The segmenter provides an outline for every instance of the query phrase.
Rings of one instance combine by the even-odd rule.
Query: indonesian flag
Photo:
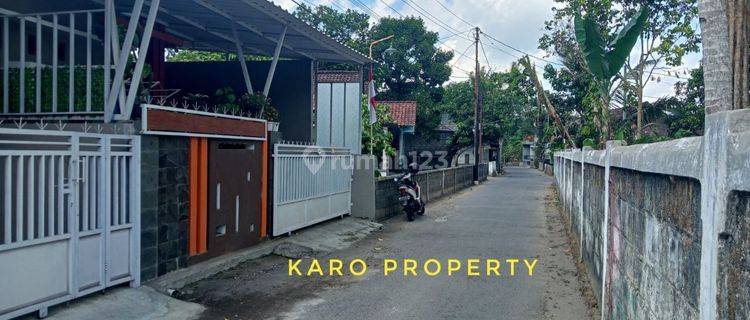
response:
[[[370,126],[376,122],[377,122],[376,107],[377,103],[375,99],[376,93],[374,81],[373,76],[373,68],[371,64],[369,76],[368,93],[368,102],[370,118]]]

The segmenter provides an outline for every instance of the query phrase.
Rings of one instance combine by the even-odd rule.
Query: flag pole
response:
[[[374,146],[374,142],[373,129],[374,125],[375,124],[370,121],[370,144],[370,155],[373,155]],[[373,73],[373,67],[371,63],[370,66],[370,71],[368,87],[368,92],[371,85],[374,80]],[[368,111],[372,113],[375,109],[370,107]],[[368,95],[368,101],[371,101],[369,97],[369,92]],[[373,118],[371,114],[370,119],[372,119]],[[376,113],[375,115],[375,119],[377,117]]]

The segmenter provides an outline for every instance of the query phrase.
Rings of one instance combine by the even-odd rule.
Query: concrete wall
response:
[[[452,194],[473,185],[473,166],[459,166],[449,168],[424,171],[417,174],[416,180],[422,189],[422,199],[428,203],[444,196]],[[398,198],[398,183],[393,180],[401,175],[395,175],[391,176],[377,178],[375,194],[375,215],[371,218],[374,220],[381,220],[395,215],[402,214],[402,208]],[[487,178],[487,164],[483,164],[480,177],[480,181],[485,181]]]
[[[141,189],[141,279],[144,281],[187,266],[187,225],[189,213],[188,158],[189,140],[183,137],[142,136],[141,155],[142,166]]]
[[[726,233],[720,236],[724,244],[719,254],[719,278],[720,286],[718,302],[720,319],[739,319],[750,316],[750,205],[750,192],[742,191],[733,191],[730,195],[728,203],[727,222],[727,228]]]
[[[605,150],[567,150],[555,154],[553,168],[565,219],[580,248],[578,254],[598,295],[603,319],[746,319],[750,311],[750,266],[750,160],[750,109],[714,113],[707,117],[706,136],[643,145],[625,146],[620,141],[609,141]]]

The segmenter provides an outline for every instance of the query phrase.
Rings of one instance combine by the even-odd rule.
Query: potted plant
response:
[[[267,119],[268,123],[268,131],[278,131],[279,123],[278,124],[279,114],[276,108],[271,105],[271,100],[262,93],[258,92],[254,94],[244,94],[242,98],[242,105],[243,111],[258,115],[259,118]]]

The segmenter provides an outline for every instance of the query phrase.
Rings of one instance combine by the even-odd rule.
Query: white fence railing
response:
[[[276,236],[335,217],[350,213],[351,203],[351,182],[353,170],[352,156],[347,148],[340,148],[283,144],[276,144],[274,148],[273,223],[272,235]]]
[[[35,311],[46,313],[46,307],[124,282],[139,283],[140,219],[139,187],[140,183],[140,140],[138,136],[18,129],[0,129],[0,237],[0,312],[0,320]]]
[[[96,114],[104,112],[104,105],[109,85],[112,65],[107,57],[114,50],[119,50],[119,41],[110,41],[110,37],[116,36],[117,29],[101,22],[105,20],[105,9],[85,10],[42,13],[2,15],[2,113],[8,115],[69,114]]]

